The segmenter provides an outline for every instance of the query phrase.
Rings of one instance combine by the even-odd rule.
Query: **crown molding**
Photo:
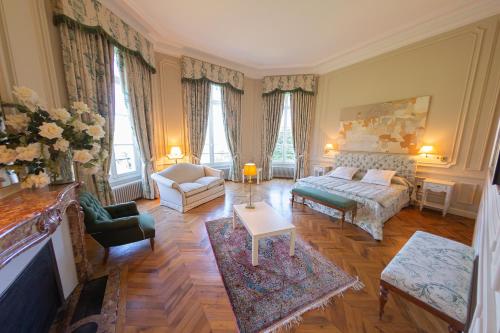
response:
[[[270,67],[238,63],[222,57],[204,52],[195,48],[164,38],[155,25],[148,22],[147,16],[143,14],[141,9],[129,0],[103,0],[103,3],[118,14],[133,27],[145,35],[154,43],[155,51],[177,57],[184,55],[211,62],[243,72],[247,77],[259,79],[267,75],[301,74],[301,73],[324,74],[357,63],[443,33],[500,13],[500,1],[494,0],[480,3],[474,2],[468,4],[446,14],[437,16],[433,13],[416,23],[390,31],[385,34],[338,54],[311,64],[300,64],[283,67]]]

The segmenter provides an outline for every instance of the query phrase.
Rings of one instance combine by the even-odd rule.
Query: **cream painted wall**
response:
[[[57,29],[52,23],[52,2],[48,0],[1,0],[0,5],[0,97],[5,100],[11,100],[11,89],[13,85],[22,85],[27,86],[37,91],[42,101],[49,107],[61,106],[66,105],[67,97],[65,86],[59,35]]]
[[[157,73],[154,77],[153,88],[153,123],[155,154],[155,169],[160,170],[174,163],[166,157],[172,146],[181,146],[184,152],[189,153],[185,137],[186,133],[183,114],[180,59],[168,55],[156,53]],[[260,156],[260,133],[262,126],[261,87],[261,80],[245,78],[244,86],[245,92],[242,97],[242,163],[257,160]]]
[[[432,95],[431,104],[424,138],[424,142],[434,144],[449,161],[444,165],[418,165],[418,176],[446,179],[457,182],[450,212],[458,214],[473,217],[477,211],[486,171],[485,159],[491,149],[493,133],[491,125],[498,116],[495,112],[500,86],[500,40],[499,36],[500,14],[468,26],[449,32],[351,66],[320,76],[318,87],[317,104],[311,147],[312,151],[311,164],[330,164],[331,160],[324,157],[322,149],[326,143],[334,143],[339,127],[340,110],[345,107],[395,100],[417,96]]]

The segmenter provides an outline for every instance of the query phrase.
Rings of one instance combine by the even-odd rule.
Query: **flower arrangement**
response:
[[[69,161],[69,167],[73,166],[71,160],[81,166],[83,172],[90,174],[98,173],[101,169],[100,165],[107,152],[101,148],[101,142],[105,134],[103,127],[105,123],[105,119],[82,102],[74,102],[68,110],[64,108],[46,109],[40,105],[38,96],[36,92],[26,87],[14,87],[13,94],[19,103],[2,103],[2,115],[0,115],[0,168],[15,170],[22,180],[21,187],[26,188],[40,188],[57,179],[63,171],[63,161]]]

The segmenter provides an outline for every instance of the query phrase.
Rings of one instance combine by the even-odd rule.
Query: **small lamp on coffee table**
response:
[[[250,191],[249,202],[245,207],[245,208],[250,209],[256,208],[255,207],[252,202],[252,193],[251,189],[252,177],[253,176],[257,175],[257,169],[255,163],[246,163],[244,166],[244,170],[243,175],[244,177],[248,176],[248,182],[250,187]]]

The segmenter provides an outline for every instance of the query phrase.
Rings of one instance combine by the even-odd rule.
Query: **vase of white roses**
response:
[[[103,153],[101,146],[101,141],[105,134],[103,127],[105,123],[105,119],[82,102],[74,102],[69,109],[61,108],[47,109],[41,106],[36,92],[26,87],[14,87],[13,94],[17,98],[17,103],[2,103],[2,110],[0,128],[0,168],[16,171],[22,180],[21,187],[26,188],[40,188],[52,183],[65,183],[74,181],[73,161],[85,172],[90,174],[99,172]]]

